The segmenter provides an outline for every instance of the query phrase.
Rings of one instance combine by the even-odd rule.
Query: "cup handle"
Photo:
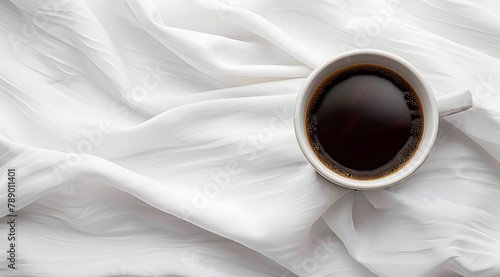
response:
[[[464,111],[472,107],[473,101],[471,92],[468,90],[464,90],[462,91],[458,91],[447,93],[437,97],[436,98],[438,109],[439,116],[446,116],[454,114],[459,112]]]

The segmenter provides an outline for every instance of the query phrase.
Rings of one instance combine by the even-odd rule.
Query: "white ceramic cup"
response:
[[[448,93],[436,99],[432,90],[415,68],[404,59],[391,53],[379,50],[352,50],[330,61],[315,69],[309,76],[298,94],[294,119],[295,134],[302,152],[317,172],[330,181],[343,187],[363,190],[384,188],[395,184],[407,178],[419,168],[428,156],[434,144],[438,129],[439,117],[449,115],[466,110],[472,106],[472,96],[469,90]],[[345,67],[353,64],[373,64],[386,67],[396,72],[409,82],[416,92],[420,100],[423,111],[424,124],[422,138],[413,156],[398,170],[386,176],[371,180],[358,180],[345,177],[336,173],[323,164],[312,149],[307,137],[305,125],[305,114],[311,95],[322,81],[332,73]]]

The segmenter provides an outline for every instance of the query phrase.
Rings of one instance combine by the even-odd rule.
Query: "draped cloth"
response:
[[[71,0],[13,0],[0,2],[0,187],[0,276],[342,276],[500,276],[500,4],[496,1],[438,1],[214,0],[125,1]],[[370,191],[354,191],[335,186],[318,175],[300,152],[292,125],[296,95],[310,71],[347,50],[367,48],[380,49],[399,55],[416,66],[438,96],[457,90],[470,89],[475,107],[465,112],[441,119],[437,141],[427,161],[412,177],[390,188]],[[10,234],[7,183],[8,169],[15,169],[15,270],[9,268]]]

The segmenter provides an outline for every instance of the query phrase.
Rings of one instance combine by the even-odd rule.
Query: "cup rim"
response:
[[[420,167],[429,155],[437,135],[439,117],[436,101],[432,91],[416,68],[404,59],[392,53],[375,49],[359,49],[346,52],[326,62],[312,71],[302,86],[297,97],[294,118],[294,123],[295,135],[302,153],[319,174],[333,183],[346,188],[364,190],[378,189],[388,187],[396,184],[406,179]],[[365,55],[376,56],[393,61],[401,65],[413,75],[416,79],[412,85],[417,81],[423,87],[423,91],[417,91],[418,95],[426,94],[428,99],[426,107],[422,107],[424,111],[424,126],[427,125],[424,129],[421,140],[417,149],[408,162],[395,172],[377,179],[367,180],[360,180],[348,178],[340,175],[336,173],[324,165],[315,154],[310,145],[307,136],[304,123],[305,113],[311,95],[315,88],[311,88],[312,83],[316,82],[319,75],[333,64],[359,55]],[[353,64],[360,64],[349,62],[339,67],[339,69]],[[328,74],[332,73],[334,71],[329,71]]]

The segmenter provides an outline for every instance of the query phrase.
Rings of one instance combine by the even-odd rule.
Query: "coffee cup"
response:
[[[439,125],[439,117],[454,114],[469,109],[472,105],[472,94],[467,90],[444,93],[437,97],[417,69],[406,60],[394,54],[385,51],[365,49],[349,51],[325,63],[317,68],[308,76],[297,97],[294,119],[295,135],[301,150],[306,158],[319,174],[333,183],[346,188],[364,190],[385,188],[403,181],[415,172],[425,161],[432,149],[437,136]],[[388,167],[371,168],[365,171],[346,166],[340,162],[338,157],[364,166],[362,162],[377,156],[362,154],[371,150],[365,145],[360,145],[364,152],[354,153],[349,157],[349,148],[338,142],[340,141],[356,148],[355,139],[348,137],[344,140],[326,140],[321,141],[319,135],[326,125],[310,125],[317,124],[315,114],[311,120],[311,110],[318,111],[322,105],[321,101],[329,101],[333,103],[331,107],[326,107],[328,116],[334,111],[327,110],[333,107],[344,112],[342,116],[336,117],[328,122],[329,134],[335,138],[338,134],[339,138],[349,132],[356,132],[356,126],[363,126],[367,130],[366,125],[345,125],[347,121],[352,121],[344,106],[349,105],[353,107],[350,113],[359,112],[363,115],[373,111],[373,107],[354,106],[354,101],[366,96],[368,103],[379,104],[388,111],[397,110],[394,106],[383,107],[384,95],[377,96],[376,89],[372,88],[373,84],[364,84],[364,78],[350,78],[361,74],[348,72],[364,72],[369,75],[374,69],[395,73],[418,98],[418,105],[413,103],[408,111],[411,115],[411,119],[404,119],[411,125],[405,126],[414,134],[418,125],[417,135],[410,138],[414,143],[406,148],[401,148],[391,161],[395,164]],[[347,81],[351,81],[355,95],[347,100],[339,101],[337,96],[325,96],[334,94],[349,93]],[[339,81],[335,81],[336,76],[350,75]],[[406,103],[412,102],[411,95],[407,97],[405,92]],[[344,125],[355,130],[342,130]],[[329,85],[334,88],[329,91],[324,88]],[[392,133],[387,133],[390,139],[394,139]],[[332,153],[321,149],[333,149]],[[342,149],[343,153],[333,155]],[[359,88],[365,86],[365,91]],[[383,94],[388,89],[383,88]],[[366,112],[362,109],[371,110]],[[380,174],[376,172],[380,169]]]

